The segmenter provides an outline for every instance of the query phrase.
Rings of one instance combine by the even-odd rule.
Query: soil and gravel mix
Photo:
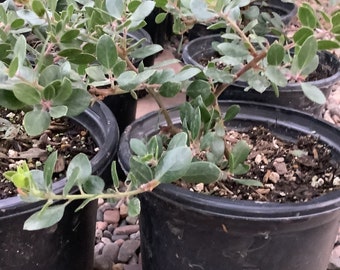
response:
[[[98,150],[97,147],[89,133],[86,129],[70,118],[62,118],[53,120],[48,130],[42,134],[33,138],[28,136],[21,125],[24,112],[12,112],[1,108],[0,113],[0,199],[17,195],[16,189],[13,184],[3,177],[3,173],[9,169],[15,170],[17,164],[25,160],[30,169],[43,169],[42,165],[52,151],[58,150],[58,157],[54,175],[54,181],[65,176],[67,165],[76,154],[83,153],[87,154],[90,159],[95,155]]]

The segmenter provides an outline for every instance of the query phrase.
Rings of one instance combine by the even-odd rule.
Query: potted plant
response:
[[[91,188],[86,190],[86,185],[79,177],[77,167],[69,176],[68,187],[75,186],[82,190],[82,194],[58,194],[49,189],[42,189],[37,185],[39,181],[32,172],[24,183],[16,183],[24,199],[31,196],[37,199],[68,202],[79,199],[85,200],[82,206],[98,198],[126,200],[131,215],[138,213],[141,206],[141,225],[143,266],[147,269],[186,269],[190,268],[217,269],[280,269],[318,270],[325,268],[339,223],[339,198],[337,165],[339,158],[338,129],[309,115],[291,109],[239,102],[235,105],[228,104],[228,109],[217,100],[226,86],[216,87],[216,81],[228,84],[237,80],[249,70],[258,69],[269,72],[271,83],[280,85],[283,76],[278,68],[290,48],[276,42],[259,52],[254,49],[251,41],[256,40],[259,45],[263,45],[264,37],[251,33],[250,37],[240,27],[237,12],[241,7],[237,2],[222,3],[213,10],[203,1],[193,1],[193,13],[197,14],[195,7],[200,7],[199,14],[221,17],[235,40],[240,40],[240,49],[247,57],[241,57],[231,67],[239,68],[235,76],[232,68],[221,70],[211,63],[203,73],[198,67],[186,66],[178,73],[155,66],[147,68],[141,65],[136,68],[130,64],[130,58],[120,54],[120,49],[104,31],[99,33],[94,56],[96,65],[89,64],[84,73],[89,76],[90,93],[102,91],[97,86],[109,79],[114,92],[127,91],[132,92],[145,88],[159,105],[161,114],[148,115],[127,128],[120,145],[120,162],[128,172],[125,191],[120,190],[119,180],[112,165],[113,189],[103,193],[103,187],[91,182]],[[292,183],[303,178],[300,171],[302,163],[319,164],[316,160],[321,154],[318,149],[326,149],[323,153],[331,153],[330,164],[325,165],[330,171],[326,183],[331,182],[324,192],[329,194],[315,198],[309,197],[309,203],[303,196],[297,203],[260,202],[250,201],[256,192],[263,196],[273,185],[266,186],[262,178],[247,179],[237,175],[249,172],[248,155],[252,147],[242,140],[236,140],[234,145],[227,144],[225,124],[228,120],[239,133],[248,131],[250,126],[264,124],[268,129],[263,134],[273,133],[269,144],[277,149],[286,140],[296,142],[297,135],[312,135],[315,130],[321,139],[309,153],[302,142],[288,151],[291,160],[300,160],[293,167],[296,173],[290,177]],[[151,11],[154,7],[154,1],[134,2],[126,7],[123,1],[94,2],[86,11],[93,17],[99,12],[100,17],[110,14],[113,28],[129,24],[140,25],[147,10]],[[317,41],[311,33],[295,46],[298,59],[289,58],[295,69],[311,72],[317,58]],[[202,192],[211,183],[235,186],[234,192],[228,187],[224,188],[225,193],[235,194],[238,189],[248,190],[248,201],[220,198],[196,193],[174,186],[170,181],[185,187],[185,181],[194,185],[187,188]],[[45,221],[50,219],[50,213],[58,213],[48,225],[58,221],[62,213],[58,207],[47,205],[43,210],[32,216],[25,222],[26,228],[35,229],[47,226]],[[170,97],[176,95],[184,87],[192,100],[183,104],[179,109],[166,110],[159,96]],[[310,257],[304,248],[315,241],[318,235],[318,246],[323,249],[323,253]],[[273,184],[279,174],[274,168],[282,166],[282,156],[275,159],[270,180]],[[306,178],[307,187],[315,188],[323,185],[321,180]],[[5,173],[6,177],[15,183],[15,176],[21,173],[22,167]],[[173,215],[171,219],[162,221],[166,209],[170,209]],[[136,14],[125,21],[124,17],[126,8]],[[306,4],[303,8],[309,17],[311,10]],[[45,174],[55,165],[51,162],[45,169]],[[195,242],[204,234],[204,244]],[[260,162],[271,163],[259,154]],[[79,28],[87,30],[89,24],[82,24]],[[267,252],[278,250],[267,257],[262,256]],[[252,29],[255,23],[249,22],[248,29]],[[240,66],[244,59],[249,60],[244,66]],[[130,158],[130,148],[136,154]],[[160,211],[153,215],[154,206]],[[134,196],[140,194],[141,203]],[[216,236],[219,240],[211,240],[210,236]],[[282,198],[292,193],[279,194]],[[306,242],[300,241],[301,232]],[[280,245],[285,238],[285,249]],[[218,226],[213,225],[216,216]],[[146,138],[148,143],[137,139]],[[189,207],[188,213],[181,211]],[[300,253],[299,259],[292,259]],[[297,254],[289,254],[292,249]],[[166,229],[160,233],[159,228]],[[293,231],[298,226],[298,232]],[[196,217],[201,224],[197,224]]]
[[[296,32],[291,33],[288,28],[284,30],[286,34],[282,38],[286,39],[282,44],[290,48],[286,52],[286,57],[297,57],[296,45],[294,49],[294,44],[301,45],[305,40],[303,36],[308,36],[307,32],[313,33],[317,41],[319,51],[317,68],[312,68],[313,72],[306,72],[293,66],[285,65],[284,60],[281,69],[287,79],[283,84],[279,85],[279,89],[271,86],[270,80],[266,80],[267,75],[260,70],[252,69],[228,87],[228,91],[224,91],[219,98],[224,100],[235,99],[264,102],[293,107],[299,109],[312,113],[317,116],[321,116],[324,106],[324,102],[315,102],[306,95],[298,77],[301,76],[302,82],[309,82],[314,88],[317,87],[322,90],[323,94],[327,98],[331,92],[331,88],[338,80],[340,75],[339,70],[340,63],[337,56],[324,50],[335,48],[339,45],[334,32],[337,25],[334,20],[337,15],[337,11],[328,16],[327,20],[332,23],[326,24],[320,24],[321,20],[321,13],[312,10],[311,6],[305,5],[299,9],[298,15],[301,26]],[[228,66],[235,57],[236,52],[229,47],[223,45],[225,39],[229,39],[228,43],[235,44],[236,47],[238,43],[233,41],[226,35],[214,35],[204,36],[196,40],[189,42],[184,48],[182,56],[185,63],[203,68],[211,59],[222,68],[228,68]],[[267,40],[270,44],[278,41],[278,37],[272,36],[267,36]],[[253,47],[261,50],[261,46],[269,46],[264,43],[258,46],[256,40]],[[311,21],[305,19],[310,17]],[[248,79],[244,78],[246,76],[250,77]],[[261,76],[260,80],[257,75]]]
[[[77,76],[73,76],[69,62],[57,59],[51,40],[53,33],[49,34],[45,19],[53,13],[64,16],[56,11],[56,6],[48,8],[38,1],[32,1],[32,8],[17,6],[11,1],[6,1],[0,5],[1,21],[0,31],[1,63],[0,101],[1,109],[1,174],[11,166],[17,167],[22,160],[26,160],[28,165],[22,167],[20,180],[25,178],[28,169],[48,167],[49,162],[57,161],[59,169],[53,173],[53,166],[46,177],[52,177],[46,185],[58,194],[66,190],[66,171],[81,164],[85,174],[99,185],[103,185],[103,180],[99,178],[110,164],[118,149],[119,131],[116,120],[109,109],[101,101],[90,107],[91,97]],[[37,200],[22,200],[1,175],[0,223],[1,255],[0,263],[2,269],[92,269],[95,222],[97,207],[95,200],[75,213],[83,201],[74,202],[64,205],[55,205],[65,213],[62,219],[52,228],[35,231],[22,231],[24,222],[30,215],[43,208],[44,202]],[[76,155],[71,164],[68,155]],[[70,193],[75,194],[80,190],[72,189]],[[75,154],[83,152],[90,156],[92,161],[84,154]],[[51,157],[46,160],[47,155],[53,151]]]

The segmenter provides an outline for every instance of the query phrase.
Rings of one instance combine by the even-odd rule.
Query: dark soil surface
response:
[[[241,185],[230,179],[207,185],[200,184],[196,185],[190,185],[182,183],[179,184],[193,191],[212,195],[234,199],[280,202],[304,202],[327,193],[336,189],[340,189],[340,164],[332,159],[330,150],[324,145],[318,142],[317,139],[311,136],[303,136],[299,138],[297,142],[288,142],[281,140],[262,127],[255,127],[247,133],[240,133],[236,131],[229,131],[225,138],[226,145],[231,145],[241,139],[245,140],[252,149],[247,162],[250,166],[250,170],[247,174],[240,176],[234,178],[259,180],[264,187]]]
[[[19,125],[22,121],[23,113],[21,112],[15,114],[2,108],[0,109],[0,125],[5,118],[12,123],[11,130],[11,134],[5,139],[4,137],[8,136],[9,128],[0,132],[0,199],[13,196],[17,194],[16,189],[13,184],[4,178],[2,173],[10,169],[14,170],[17,164],[25,160],[31,169],[43,169],[42,165],[52,151],[58,150],[58,158],[54,176],[55,180],[65,176],[67,165],[74,156],[81,152],[87,154],[91,159],[97,152],[96,146],[88,131],[74,121],[69,118],[64,118],[53,120],[48,130],[39,136],[35,137],[30,137],[24,132],[23,127]]]

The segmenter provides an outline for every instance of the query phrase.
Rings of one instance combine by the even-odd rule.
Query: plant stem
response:
[[[69,200],[73,201],[74,200],[95,199],[100,199],[98,198],[107,199],[122,199],[128,197],[137,195],[144,192],[151,191],[160,184],[159,180],[154,179],[147,183],[140,186],[138,189],[130,191],[122,192],[109,193],[93,194],[85,194],[87,193],[79,194],[74,194],[60,195],[52,193],[45,193],[40,197],[46,200],[54,200],[52,201],[61,200]]]

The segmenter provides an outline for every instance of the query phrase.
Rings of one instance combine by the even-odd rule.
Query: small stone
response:
[[[103,249],[105,245],[104,243],[100,242],[99,243],[95,245],[94,249],[94,253],[97,254],[101,254]]]
[[[101,240],[105,245],[110,244],[112,243],[111,239],[106,237],[102,237]]]
[[[96,229],[104,231],[102,230],[105,230],[107,228],[108,224],[107,222],[99,221],[97,221],[96,224]]]
[[[103,236],[103,231],[98,229],[96,229],[95,234],[95,238],[97,239],[101,239]]]
[[[340,186],[340,177],[335,177],[333,180],[333,185],[336,186]]]
[[[104,204],[105,202],[103,198],[99,198],[98,201],[98,207]]]
[[[104,232],[103,230],[103,237],[110,238],[111,240],[112,234],[109,230],[105,230]]]
[[[139,225],[124,225],[126,226],[117,227],[114,231],[114,235],[129,235],[133,233],[136,233],[139,229]]]
[[[334,248],[331,254],[331,255],[328,268],[330,270],[335,270],[340,269],[340,246],[338,246]]]
[[[119,211],[118,209],[115,209],[111,210],[106,210],[104,213],[104,221],[110,224],[114,224],[119,223],[120,217]]]
[[[126,218],[128,215],[128,206],[126,204],[122,204],[119,209],[121,219],[122,218]]]
[[[277,183],[280,179],[280,175],[276,172],[272,172],[268,175],[270,176],[268,177],[271,182],[273,183]]]
[[[112,266],[112,270],[124,270],[124,264],[120,263],[119,263],[117,264],[116,264]]]
[[[130,239],[140,239],[140,231],[137,232],[130,235]]]
[[[127,224],[132,225],[133,225],[137,224],[138,218],[138,216],[133,217],[129,216],[127,216],[126,219]]]
[[[101,210],[97,209],[96,218],[97,221],[103,221],[103,212]]]
[[[275,168],[276,172],[280,175],[285,175],[283,174],[287,173],[287,168],[283,158],[276,158],[273,163],[273,165]]]
[[[124,270],[142,270],[142,268],[140,264],[126,264],[128,265],[124,265]]]
[[[112,234],[111,239],[114,243],[116,240],[121,239],[125,240],[129,239],[129,235],[113,235]]]
[[[119,246],[120,246],[126,241],[122,239],[119,239],[114,242],[114,243],[118,245]]]
[[[105,203],[99,207],[98,208],[100,211],[105,212],[107,210],[111,210],[115,209],[115,205],[110,203]]]
[[[118,227],[118,226],[117,222],[116,224],[109,224],[107,228],[112,234],[114,230],[114,229]]]
[[[103,270],[111,270],[114,263],[118,261],[117,260],[119,250],[119,246],[117,244],[113,243],[108,243],[110,244],[105,245],[102,251],[102,254],[94,256],[94,269]]]
[[[258,154],[255,158],[254,162],[258,165],[261,163],[262,159],[262,158],[261,154]]]
[[[138,240],[131,239],[126,241],[122,244],[122,245],[119,250],[118,256],[118,260],[121,262],[128,262],[135,252],[140,246],[140,241]]]

